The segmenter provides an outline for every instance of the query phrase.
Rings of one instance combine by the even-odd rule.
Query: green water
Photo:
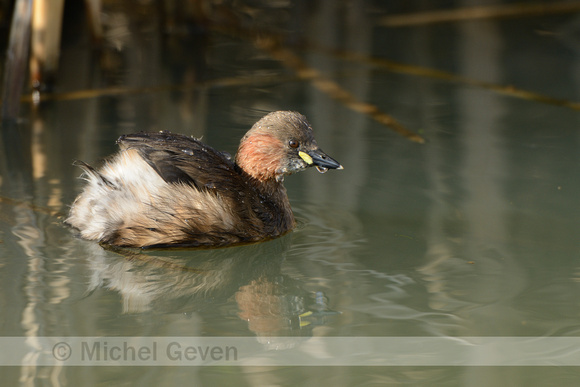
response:
[[[0,179],[0,336],[165,336],[250,337],[261,343],[282,342],[300,345],[312,337],[405,336],[578,336],[580,329],[580,277],[578,229],[580,216],[579,112],[564,103],[580,100],[580,18],[574,13],[448,22],[402,27],[380,26],[380,16],[426,10],[417,4],[324,1],[316,3],[284,3],[241,11],[245,23],[285,34],[283,46],[359,101],[371,104],[426,140],[424,144],[415,143],[361,112],[353,110],[256,44],[249,35],[190,28],[163,35],[156,13],[143,2],[134,16],[123,7],[108,10],[109,47],[100,65],[81,22],[67,19],[55,96],[36,105],[22,103],[19,123],[2,129]],[[320,147],[346,167],[323,175],[311,170],[287,178],[285,183],[299,223],[297,230],[283,238],[256,245],[215,250],[135,252],[125,256],[80,239],[61,221],[83,184],[73,159],[95,164],[116,150],[115,140],[120,134],[138,131],[167,130],[202,137],[205,143],[234,154],[241,135],[266,111],[295,109],[310,118]],[[2,367],[3,385],[255,385],[358,386],[412,384],[435,386],[579,385],[580,371],[573,367],[94,367]],[[322,308],[329,313],[300,325],[301,314]],[[363,61],[331,53],[325,48],[337,48],[362,55]],[[115,19],[129,17],[126,35],[115,29]],[[382,58],[411,66],[383,66],[369,58]]]

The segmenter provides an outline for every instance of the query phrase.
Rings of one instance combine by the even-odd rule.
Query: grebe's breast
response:
[[[73,205],[67,223],[78,229],[83,237],[114,245],[140,247],[147,246],[219,246],[250,242],[280,235],[290,230],[295,225],[284,188],[281,184],[271,187],[254,180],[240,170],[227,154],[218,151],[191,137],[162,132],[124,135],[117,140],[121,150],[98,170],[82,163],[88,183]]]

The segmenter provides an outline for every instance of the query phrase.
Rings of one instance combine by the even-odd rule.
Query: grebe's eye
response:
[[[299,145],[298,141],[292,139],[292,140],[289,141],[289,146],[292,148],[297,148]]]

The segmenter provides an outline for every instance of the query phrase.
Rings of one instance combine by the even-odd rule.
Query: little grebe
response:
[[[98,170],[82,162],[76,162],[84,171],[87,185],[74,202],[66,222],[80,231],[81,237],[107,244],[129,247],[198,246],[221,246],[252,242],[277,237],[293,229],[295,221],[283,183],[284,176],[315,165],[321,173],[331,169],[343,169],[341,165],[318,148],[310,125],[305,116],[295,112],[277,111],[264,116],[242,137],[234,163],[228,154],[220,152],[191,137],[166,132],[123,135],[117,140],[121,150]]]

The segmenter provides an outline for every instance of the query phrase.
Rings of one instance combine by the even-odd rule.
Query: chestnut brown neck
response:
[[[281,162],[285,152],[282,142],[273,135],[269,133],[258,133],[247,135],[241,141],[236,158],[237,165],[246,173],[253,178],[263,182],[274,179],[281,180],[281,176],[277,172],[280,168]]]
[[[255,133],[242,138],[236,157],[236,164],[247,177],[248,184],[258,193],[261,205],[256,208],[263,208],[263,213],[256,214],[263,219],[265,224],[270,224],[275,229],[274,233],[282,234],[294,228],[295,222],[286,191],[282,183],[282,175],[278,172],[285,150],[281,141],[269,133]]]

